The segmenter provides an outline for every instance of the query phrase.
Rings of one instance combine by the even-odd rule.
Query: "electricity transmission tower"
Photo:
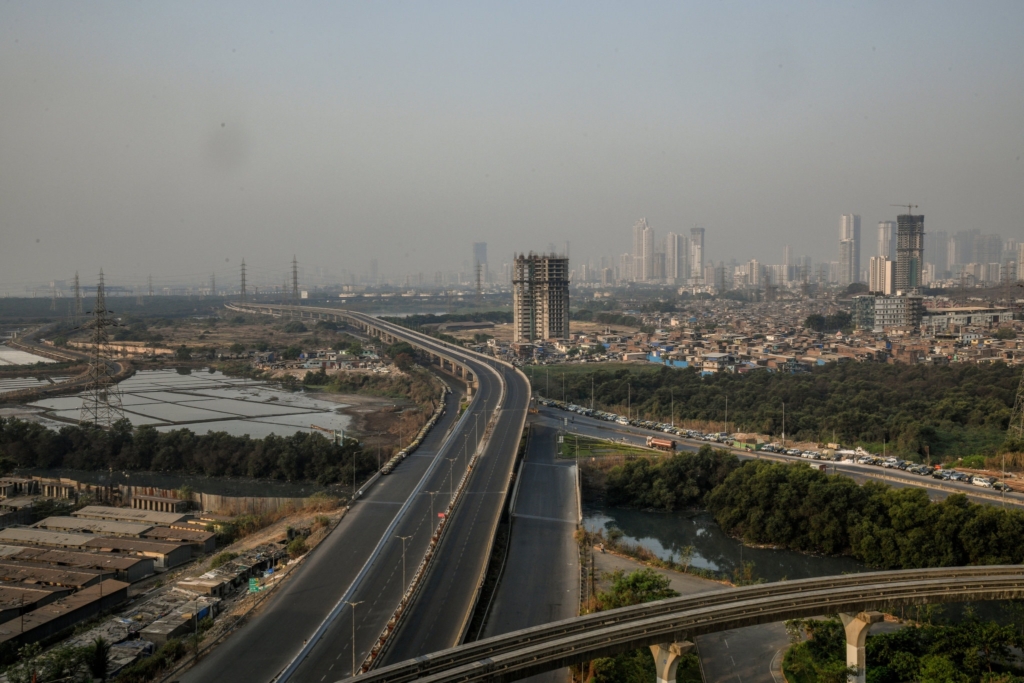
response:
[[[125,418],[119,389],[111,374],[111,369],[108,364],[109,342],[107,328],[115,324],[110,318],[106,309],[103,273],[101,269],[97,289],[97,297],[94,312],[93,352],[89,370],[89,381],[84,394],[79,418],[83,422],[90,422],[101,427],[109,427],[119,420]]]
[[[293,305],[299,305],[298,275],[297,262],[295,255],[293,255],[292,270],[292,291]]]
[[[246,271],[244,257],[241,262],[241,287],[240,291],[241,295],[241,304],[244,306],[246,302]]]
[[[77,324],[82,314],[82,301],[78,270],[77,272],[76,270],[74,280],[74,295],[75,299],[74,308],[74,322]]]

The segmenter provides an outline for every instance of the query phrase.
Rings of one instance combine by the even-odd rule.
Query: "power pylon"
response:
[[[51,284],[52,294],[50,311],[56,311],[57,295],[56,281],[52,281]]]
[[[1024,439],[1024,373],[1022,373],[1016,394],[1015,404],[1013,410],[1009,423],[1008,432],[1010,439],[1018,442]]]
[[[151,274],[148,278],[148,296],[151,298],[153,295],[153,288],[152,277]]]
[[[293,256],[292,269],[292,291],[293,305],[299,305],[298,275],[297,260],[294,254]]]
[[[476,300],[478,304],[482,301],[482,265],[479,261],[475,265],[476,293]]]
[[[244,257],[241,262],[241,286],[240,290],[241,298],[241,304],[244,306],[246,302],[246,273]]]
[[[210,284],[211,296],[216,296],[216,291],[215,274],[211,272]]]
[[[75,299],[74,310],[74,321],[77,325],[79,319],[82,315],[82,302],[78,271],[76,270],[74,280],[74,295]]]
[[[109,339],[107,328],[114,325],[108,314],[105,303],[104,278],[101,269],[97,289],[97,297],[94,312],[93,352],[89,370],[89,381],[84,395],[80,413],[80,421],[93,423],[98,426],[107,428],[124,417],[120,391],[111,373],[111,369],[108,363]]]

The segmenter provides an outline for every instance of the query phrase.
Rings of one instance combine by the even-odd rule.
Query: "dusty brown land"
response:
[[[509,323],[496,323],[494,327],[474,330],[448,331],[447,333],[462,341],[474,341],[476,334],[483,334],[506,343],[511,343],[513,339],[513,325]],[[620,325],[609,325],[593,322],[570,321],[570,332],[576,334],[585,334],[592,335],[609,333],[613,334],[632,335],[640,328],[625,327]]]

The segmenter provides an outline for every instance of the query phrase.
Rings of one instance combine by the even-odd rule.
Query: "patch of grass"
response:
[[[649,457],[657,454],[659,452],[637,446],[622,444],[611,441],[570,434],[566,434],[563,443],[559,445],[558,457],[576,459],[578,445],[580,458],[617,456],[621,457],[638,456]]]

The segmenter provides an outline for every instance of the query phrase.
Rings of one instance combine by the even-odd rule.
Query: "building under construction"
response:
[[[514,343],[524,343],[552,339],[564,339],[569,337],[569,258],[552,255],[517,255],[514,260],[513,281]]]
[[[895,290],[906,292],[920,287],[923,262],[924,242],[924,216],[907,213],[897,216],[898,231],[897,236],[897,258],[895,272]]]

